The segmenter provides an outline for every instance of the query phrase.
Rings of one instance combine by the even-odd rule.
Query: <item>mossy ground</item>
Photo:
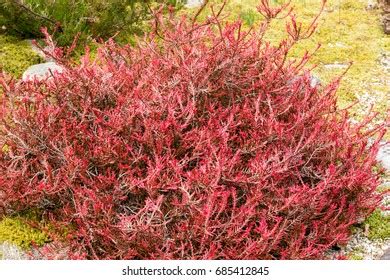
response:
[[[364,260],[364,255],[362,254],[364,254],[363,250],[356,249],[356,250],[351,253],[347,256],[349,260]]]
[[[30,66],[39,63],[43,60],[35,53],[34,53],[27,41],[22,41],[15,37],[3,34],[0,34],[0,69],[10,74],[15,77],[20,77],[25,70]]]
[[[382,240],[389,239],[390,237],[390,215],[386,215],[379,210],[375,210],[371,215],[364,223],[364,225],[368,227],[368,238],[372,240]]]
[[[371,240],[386,240],[390,239],[390,215],[384,212],[377,208],[359,227],[361,229],[367,231],[367,237]],[[390,190],[390,185],[385,184],[377,187],[377,192],[387,195]],[[385,207],[390,207],[388,199],[384,201],[386,201],[381,205]],[[357,228],[352,228],[352,232],[356,232]]]
[[[31,245],[37,246],[41,246],[50,241],[49,237],[45,233],[40,230],[33,227],[28,224],[24,218],[18,217],[6,217],[0,221],[0,243],[5,242],[9,242],[19,246],[23,249],[27,249],[31,247]]]
[[[362,223],[358,225],[351,228],[352,234],[358,234],[364,232],[364,236],[368,239],[368,242],[373,242],[373,244],[382,244],[390,242],[390,215],[387,213],[377,209]],[[359,247],[352,246],[353,250],[347,255],[348,259],[353,260],[363,260],[366,253],[364,247],[357,246]],[[384,184],[376,189],[381,193],[388,193],[390,189],[390,184]],[[384,207],[388,207],[390,206],[388,198],[383,204]]]

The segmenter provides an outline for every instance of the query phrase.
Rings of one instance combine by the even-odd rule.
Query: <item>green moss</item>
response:
[[[6,217],[0,221],[0,243],[7,241],[16,245],[24,249],[27,249],[33,244],[40,246],[49,241],[49,237],[41,231],[28,225],[22,218],[18,217]]]
[[[42,59],[34,52],[26,41],[22,41],[14,37],[0,34],[0,69],[16,77],[20,77],[22,74],[29,66],[42,62]]]
[[[378,239],[382,239],[381,240],[390,238],[390,216],[388,215],[384,215],[380,210],[376,210],[371,215],[364,223],[365,226],[368,226],[368,238],[372,240]]]
[[[350,254],[348,257],[349,260],[363,260],[364,258],[362,255],[353,253],[354,254]]]

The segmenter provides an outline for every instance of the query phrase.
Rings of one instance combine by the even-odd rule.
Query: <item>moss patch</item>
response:
[[[358,253],[353,253],[349,255],[348,254],[348,259],[351,260],[364,260],[364,259],[363,255],[362,255]]]
[[[368,217],[364,224],[368,226],[368,238],[372,240],[376,240],[378,239],[382,240],[390,238],[390,217],[389,215],[385,215],[379,210],[377,210],[373,212],[370,217]]]
[[[20,77],[25,70],[30,66],[34,64],[41,63],[42,59],[34,52],[26,41],[22,41],[14,37],[0,34],[0,69],[10,74],[15,77]]]
[[[33,244],[41,247],[45,243],[50,241],[49,237],[41,231],[30,226],[21,218],[17,217],[13,218],[7,217],[0,221],[0,242],[3,242],[7,241],[16,245],[17,245],[23,249],[27,249]]]

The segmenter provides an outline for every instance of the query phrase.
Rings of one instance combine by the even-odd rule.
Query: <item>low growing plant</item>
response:
[[[171,4],[177,6],[181,5],[181,1],[176,0],[79,0],[0,0],[0,24],[3,24],[11,32],[20,36],[30,38],[41,37],[42,33],[40,31],[41,27],[47,27],[49,31],[54,32],[54,36],[57,42],[61,45],[70,45],[77,34],[81,34],[80,40],[84,42],[91,39],[106,39],[119,33],[124,38],[135,33],[140,33],[144,25],[144,21],[150,18],[150,5],[161,3]]]
[[[382,213],[379,209],[377,210],[376,210],[368,217],[364,223],[364,225],[368,227],[368,238],[372,239],[373,240],[385,240],[390,239],[390,215]]]
[[[8,217],[0,220],[0,243],[7,242],[17,245],[23,249],[30,249],[31,246],[41,246],[50,241],[50,239],[47,234],[27,224],[22,218],[14,217]]]
[[[18,40],[18,38],[11,36],[0,34],[0,71],[4,71],[16,77],[20,77],[22,74],[29,66],[42,62],[42,58],[38,55],[32,50],[30,45],[26,42]]]
[[[221,18],[221,10],[212,9],[212,15],[205,21],[171,16],[167,20],[156,12],[153,32],[135,46],[119,46],[111,40],[104,44],[93,59],[87,53],[75,67],[65,56],[72,50],[55,48],[51,55],[66,68],[61,74],[55,74],[46,80],[24,82],[10,79],[4,75],[0,79],[4,93],[0,98],[0,144],[7,147],[0,155],[0,194],[5,211],[20,211],[31,208],[40,210],[48,222],[59,227],[74,228],[67,237],[72,258],[105,259],[312,259],[324,257],[324,252],[333,246],[347,241],[353,224],[368,216],[379,204],[383,195],[375,191],[380,177],[373,171],[378,144],[384,132],[383,126],[369,123],[375,115],[367,116],[361,124],[351,122],[346,111],[336,108],[336,95],[339,79],[322,86],[312,83],[310,71],[304,66],[311,56],[307,54],[299,60],[289,60],[287,56],[292,46],[314,32],[318,17],[306,28],[302,27],[286,6],[271,6],[268,0],[261,0],[257,10],[267,18],[258,29],[243,31],[241,22],[228,23]],[[287,28],[289,36],[275,46],[263,40],[272,18],[290,16]]]

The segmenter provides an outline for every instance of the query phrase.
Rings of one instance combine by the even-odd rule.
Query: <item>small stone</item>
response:
[[[386,143],[388,144],[381,145],[378,151],[377,157],[376,158],[387,171],[390,172],[390,143]]]
[[[338,63],[334,63],[332,64],[327,64],[323,66],[327,69],[344,69],[348,68],[349,64]]]
[[[341,42],[336,42],[335,45],[337,47],[342,48],[346,48],[349,47],[345,44]]]
[[[390,35],[390,23],[388,20],[384,25],[384,32],[386,35]]]
[[[383,16],[382,20],[384,31],[385,34],[389,35],[390,33],[390,8],[389,6],[389,11],[385,11],[385,15]]]
[[[205,1],[201,0],[187,0],[187,2],[185,6],[185,7],[190,8],[200,7],[203,3]]]
[[[22,79],[24,81],[30,81],[35,79],[42,80],[47,78],[51,76],[52,74],[57,73],[62,73],[64,69],[63,67],[54,62],[45,62],[47,63],[43,63],[30,66],[23,74]]]
[[[310,86],[311,88],[315,88],[321,85],[321,80],[317,77],[313,75],[311,75],[310,78]],[[298,75],[296,76],[287,82],[288,85],[292,85],[295,82],[302,78],[302,77]]]
[[[328,43],[328,46],[331,48],[348,48],[348,45],[345,44],[341,42],[335,42],[337,43],[332,44],[334,43]]]
[[[368,2],[366,8],[368,10],[373,10],[378,8],[378,4],[376,0],[368,0]]]
[[[321,85],[321,80],[317,77],[313,75],[314,76],[311,76],[310,81],[310,85],[313,89],[314,88]]]
[[[383,260],[390,260],[390,249],[387,249],[384,253],[380,259]]]
[[[369,235],[369,224],[366,224],[365,227],[364,232],[364,236],[368,237]]]
[[[42,49],[35,44],[37,43],[34,43],[34,40],[26,40],[27,42],[30,46],[33,51],[38,55],[46,62],[55,62],[55,61],[50,55],[46,55],[53,53],[54,50],[53,47],[46,46]]]

